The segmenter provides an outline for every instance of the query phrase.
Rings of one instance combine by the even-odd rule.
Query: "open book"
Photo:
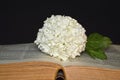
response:
[[[70,59],[67,61],[60,61],[60,60],[49,56],[41,52],[40,51],[37,47],[37,46],[32,43],[29,43],[27,44],[6,45],[1,45],[0,48],[0,80],[120,80],[120,46],[118,45],[111,45],[106,51],[108,58],[107,60],[101,60],[97,59],[95,60],[89,57],[86,53],[82,53],[81,57],[77,57],[74,59]]]

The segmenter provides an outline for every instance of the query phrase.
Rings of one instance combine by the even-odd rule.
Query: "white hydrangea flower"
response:
[[[69,58],[75,58],[76,56],[80,56],[80,53],[85,50],[86,43],[87,41],[87,37],[85,33],[85,29],[82,26],[82,25],[77,22],[78,21],[68,16],[54,15],[50,16],[52,17],[46,19],[44,22],[44,24],[42,28],[38,30],[40,31],[38,32],[36,40],[35,39],[34,43],[39,46],[38,47],[41,51],[54,57],[56,57],[64,61],[65,61]]]

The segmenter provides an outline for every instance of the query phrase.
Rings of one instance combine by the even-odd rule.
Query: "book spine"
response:
[[[61,68],[59,71],[58,69],[57,75],[55,80],[65,80],[65,77],[64,72]]]

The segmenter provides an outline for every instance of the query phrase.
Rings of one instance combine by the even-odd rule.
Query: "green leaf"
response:
[[[112,42],[110,38],[102,35],[98,33],[93,33],[89,35],[87,40],[86,47],[86,52],[93,58],[106,59],[107,57],[105,54],[104,49],[105,51],[105,47],[106,49]]]
[[[95,59],[95,58],[102,59],[102,60],[107,59],[107,57],[104,51],[102,50],[88,50],[88,53],[91,57]]]
[[[105,37],[103,37],[103,41],[102,45],[103,43],[103,48],[106,48],[113,43],[112,42],[110,39],[111,38]]]

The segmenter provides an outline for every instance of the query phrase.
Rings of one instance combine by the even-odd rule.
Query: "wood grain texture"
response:
[[[81,66],[83,67],[77,66],[68,66],[63,69],[65,69],[66,79],[69,80],[120,80],[120,70],[109,69],[94,67],[87,67]]]
[[[4,64],[0,64],[0,80],[55,80],[56,75],[58,70],[62,68],[61,67],[60,65],[49,62],[22,62],[20,63]]]

